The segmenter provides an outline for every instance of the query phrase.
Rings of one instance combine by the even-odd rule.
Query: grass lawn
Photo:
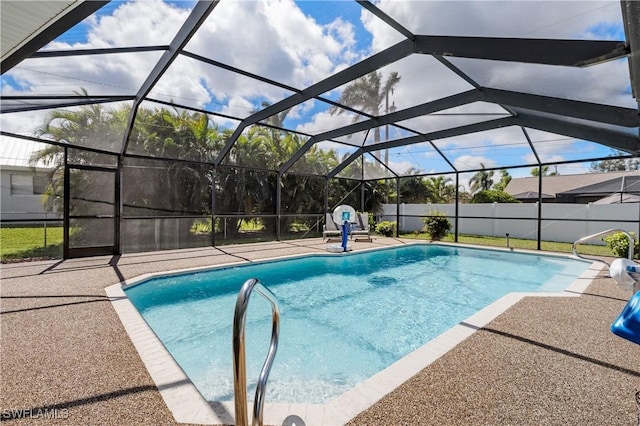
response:
[[[18,259],[41,258],[62,258],[63,227],[58,226],[46,227],[47,245],[44,245],[44,229],[40,227],[0,227],[0,261],[5,262]],[[506,239],[502,237],[496,237],[465,235],[459,235],[459,243],[499,247],[506,247]],[[600,256],[614,256],[613,252],[606,246],[580,244],[577,249],[580,254]],[[547,242],[543,241],[541,245],[542,250],[556,252],[571,253],[572,243]],[[535,250],[538,243],[534,240],[510,238],[509,247]],[[264,238],[258,237],[254,238],[225,240],[220,238],[216,244],[222,245],[240,242],[264,241]],[[400,236],[404,238],[430,240],[429,233],[407,233]],[[449,234],[443,241],[453,242],[453,235]],[[298,236],[288,235],[281,239],[299,238]]]
[[[506,247],[506,237],[496,237],[469,235],[459,235],[458,242],[462,243],[480,245],[499,247]],[[579,254],[601,256],[608,256],[615,257],[614,253],[606,246],[584,244],[580,244],[577,250]],[[568,253],[572,253],[572,243],[551,242],[541,241],[541,249],[546,251]],[[537,240],[509,238],[509,246],[513,248],[537,250]],[[430,240],[429,233],[408,233],[399,235],[403,238],[408,238],[423,239]],[[454,236],[450,234],[441,241],[454,242]]]
[[[4,227],[0,228],[0,258],[2,262],[14,259],[37,258],[62,258],[63,227],[59,226],[54,227],[47,227],[46,232],[47,245],[44,244],[45,232],[43,227]]]

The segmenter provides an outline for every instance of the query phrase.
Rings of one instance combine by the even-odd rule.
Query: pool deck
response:
[[[570,293],[563,297],[518,297],[506,302],[510,307],[501,315],[472,319],[457,326],[466,338],[432,360],[425,361],[431,354],[416,352],[409,363],[414,370],[396,378],[395,389],[366,396],[362,411],[352,397],[342,405],[328,405],[321,413],[300,413],[307,424],[394,425],[507,424],[530,425],[548,424],[630,425],[637,421],[638,413],[633,396],[640,388],[640,347],[612,334],[608,329],[631,295],[608,279],[604,268],[582,293]],[[185,385],[184,379],[157,386],[133,343],[115,307],[123,300],[108,296],[105,289],[123,281],[158,272],[246,262],[307,253],[327,253],[321,239],[252,244],[56,261],[28,262],[2,265],[0,299],[0,419],[6,424],[161,425],[178,424],[162,396]],[[372,242],[353,243],[354,250],[410,243],[415,241],[376,237]],[[332,407],[340,410],[349,405],[356,406],[353,413],[330,412]],[[297,412],[292,404],[288,412]],[[265,411],[267,424],[271,415]]]

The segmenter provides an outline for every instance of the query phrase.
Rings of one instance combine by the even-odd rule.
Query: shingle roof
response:
[[[640,176],[631,174],[620,176],[601,182],[578,188],[565,192],[565,194],[608,194],[618,192],[636,192],[640,191]]]
[[[512,194],[515,198],[520,199],[537,199],[538,197],[538,192],[534,191],[527,191],[525,192],[516,194]],[[542,198],[555,198],[553,195],[547,194],[543,192],[542,194]]]
[[[632,194],[612,194],[608,196],[593,202],[593,204],[609,204],[630,203],[640,203],[640,196]]]
[[[552,197],[559,193],[571,191],[575,189],[600,183],[619,178],[623,176],[640,176],[640,171],[630,171],[626,172],[590,173],[585,174],[545,176],[542,183],[543,197],[547,194]],[[537,195],[538,189],[538,177],[527,177],[523,178],[513,178],[504,191],[516,197],[521,194],[534,193]]]

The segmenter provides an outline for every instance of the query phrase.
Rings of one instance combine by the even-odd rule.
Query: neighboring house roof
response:
[[[31,168],[35,166],[38,169],[51,169],[42,161],[40,161],[34,165],[29,162],[30,158],[33,153],[46,147],[46,144],[36,142],[31,140],[9,137],[4,135],[0,135],[0,167],[5,168]]]
[[[615,193],[603,198],[592,203],[595,204],[610,204],[631,203],[640,203],[640,196],[634,194],[622,193]]]
[[[611,181],[618,181],[618,188],[611,191],[612,192],[620,191],[620,184],[618,179],[624,176],[640,176],[640,171],[628,171],[626,172],[593,173],[570,175],[565,175],[543,176],[543,198],[553,198],[559,193],[565,193],[604,182]],[[532,176],[533,177],[513,178],[504,190],[516,198],[520,198],[519,194],[538,194],[538,177]],[[532,198],[530,196],[521,198]]]
[[[640,175],[623,175],[604,181],[563,192],[563,194],[580,194],[591,195],[606,194],[626,192],[640,192]]]
[[[510,194],[512,195],[517,199],[535,199],[539,198],[538,196],[538,192],[534,191],[527,191],[522,193],[516,194]],[[542,198],[555,198],[553,195],[542,193]]]

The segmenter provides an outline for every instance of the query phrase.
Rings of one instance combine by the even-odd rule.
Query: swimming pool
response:
[[[561,291],[577,278],[590,264],[565,258],[434,245],[414,245],[406,247],[353,254],[346,256],[316,256],[149,279],[138,285],[126,289],[126,294],[206,399],[219,401],[232,399],[233,386],[231,360],[231,324],[237,290],[247,278],[258,277],[279,299],[282,312],[281,345],[270,377],[267,395],[268,401],[324,403],[391,364],[509,292]],[[247,363],[249,383],[256,378],[267,348],[270,334],[270,309],[260,298],[252,298],[247,321]]]

